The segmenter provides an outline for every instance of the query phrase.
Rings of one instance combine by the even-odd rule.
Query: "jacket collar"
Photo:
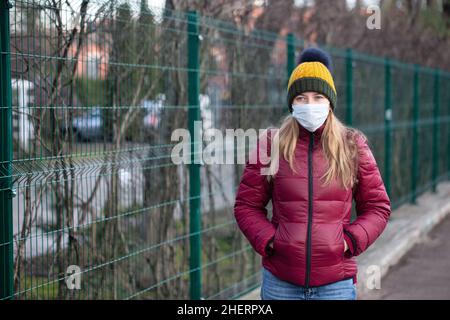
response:
[[[307,139],[309,142],[309,138],[311,134],[311,132],[305,128],[298,122],[297,121],[299,128],[299,138],[303,139]],[[323,124],[313,132],[315,141],[319,141],[322,135],[324,129],[328,120],[328,117]]]

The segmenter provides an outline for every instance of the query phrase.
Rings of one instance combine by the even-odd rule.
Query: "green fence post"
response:
[[[286,47],[287,57],[286,65],[287,67],[287,73],[286,88],[288,83],[290,76],[292,72],[295,68],[295,36],[293,33],[289,33],[286,38],[286,43],[287,49]]]
[[[384,120],[385,127],[385,175],[384,180],[386,188],[387,193],[391,198],[391,168],[392,146],[392,126],[391,128],[392,120],[392,92],[391,69],[391,62],[389,58],[385,58],[385,122]]]
[[[347,48],[346,53],[346,100],[347,104],[346,109],[346,120],[347,124],[351,126],[353,123],[353,117],[352,113],[353,105],[353,53],[351,48]]]
[[[12,112],[11,107],[12,99],[11,76],[10,53],[9,9],[13,6],[6,0],[1,0],[0,9],[0,104],[0,299],[5,299],[12,298],[13,292],[13,243],[12,198],[14,194],[12,187],[11,171],[12,151]]]
[[[438,175],[439,161],[439,133],[438,135],[439,129],[439,102],[440,98],[439,93],[440,95],[439,88],[439,69],[434,70],[433,106],[433,151],[432,174],[432,192],[436,192],[437,179]]]
[[[415,204],[416,202],[417,187],[418,171],[417,173],[418,167],[418,155],[419,157],[418,148],[418,130],[419,106],[419,66],[415,65],[414,69],[413,84],[413,120],[412,151],[412,167],[411,175],[412,181],[411,190],[412,194],[411,203]]]
[[[188,11],[187,17],[188,21],[188,100],[189,107],[188,116],[188,125],[191,138],[191,162],[189,167],[190,213],[190,231],[191,235],[190,240],[190,298],[198,301],[201,297],[201,238],[200,234],[201,226],[200,170],[200,164],[197,160],[199,156],[201,142],[201,138],[194,134],[195,122],[200,120],[199,91],[200,84],[199,73],[199,40],[198,19],[196,11]]]

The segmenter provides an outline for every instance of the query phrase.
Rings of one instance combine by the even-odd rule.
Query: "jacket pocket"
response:
[[[276,229],[273,240],[272,244],[273,246],[273,253],[276,253],[276,248],[277,240],[279,236],[279,234],[280,224],[278,223],[274,224],[276,225]]]
[[[304,240],[306,237],[306,224],[295,222],[286,222],[284,221],[278,225],[274,238],[274,257],[279,263],[290,267],[291,268],[302,268],[306,261],[306,246]]]
[[[326,267],[336,266],[342,263],[344,252],[343,233],[342,224],[338,222],[334,223],[324,223],[313,225],[312,230],[312,263],[317,266]]]
[[[345,242],[344,231],[345,233],[344,227],[342,224],[341,227],[340,235],[341,241],[341,257],[344,258],[345,256]]]
[[[273,238],[268,242],[266,247],[265,249],[269,256],[272,256],[274,254],[275,246],[275,239],[277,235],[279,226],[279,224],[277,223],[272,222],[275,228],[275,232]],[[272,246],[270,246],[270,243],[272,243]]]
[[[273,248],[274,254],[278,254],[279,255],[283,253],[286,249],[286,243],[287,245],[289,239],[287,238],[286,231],[286,226],[282,223],[278,223],[276,229],[273,242]]]
[[[347,235],[350,239],[351,243],[348,243],[349,248],[345,253],[345,257],[348,258],[349,258],[354,255],[354,251],[356,250],[356,243],[355,239],[351,233],[345,230],[345,226],[343,226],[343,233]],[[352,251],[350,248],[354,249],[353,250],[353,253]]]

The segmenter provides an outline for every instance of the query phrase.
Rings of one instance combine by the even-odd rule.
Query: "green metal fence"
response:
[[[201,119],[204,129],[264,128],[278,124],[287,111],[285,97],[288,75],[295,66],[295,57],[308,43],[294,37],[240,27],[191,12],[180,12],[147,7],[146,2],[70,1],[70,6],[60,1],[37,0],[0,1],[0,82],[1,92],[0,115],[0,299],[234,299],[260,284],[260,260],[236,226],[233,215],[233,203],[243,165],[175,165],[171,160],[171,151],[176,143],[170,139],[174,128],[186,128],[192,133],[191,159],[201,154],[202,139],[194,136],[195,121]],[[418,194],[430,189],[434,191],[438,182],[450,177],[450,73],[363,54],[355,51],[324,47],[333,55],[338,96],[337,116],[349,125],[361,128],[368,136],[394,207],[406,202],[414,202]]]

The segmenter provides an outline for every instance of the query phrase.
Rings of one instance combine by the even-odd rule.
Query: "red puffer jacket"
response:
[[[385,228],[391,212],[390,200],[387,194],[375,159],[365,139],[359,135],[356,139],[359,151],[358,183],[352,188],[345,189],[341,187],[337,180],[324,187],[319,184],[319,179],[326,171],[326,161],[320,143],[320,138],[326,123],[312,133],[301,126],[295,153],[298,173],[294,175],[287,162],[281,155],[279,161],[279,169],[273,182],[269,183],[266,176],[260,174],[260,168],[266,167],[259,158],[256,164],[251,164],[247,161],[237,193],[234,209],[235,218],[239,227],[252,246],[262,257],[262,265],[279,278],[297,285],[307,287],[321,286],[351,277],[356,284],[357,266],[355,257],[365,251],[380,235]],[[272,222],[267,217],[266,206],[272,198],[273,212]],[[260,139],[257,147],[251,152],[257,152],[266,144],[270,145],[270,139]],[[350,224],[352,202],[355,198],[357,218]],[[344,254],[344,238],[350,248]],[[267,245],[273,238],[273,250]]]

